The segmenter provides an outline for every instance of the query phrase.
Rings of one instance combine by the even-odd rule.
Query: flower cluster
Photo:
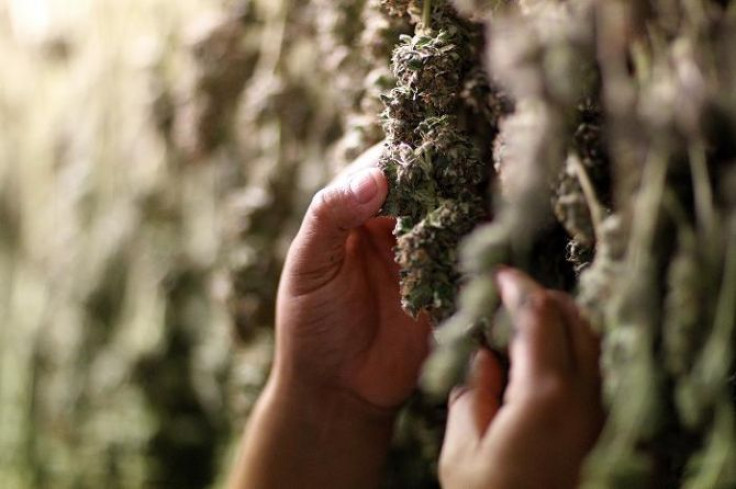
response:
[[[437,324],[454,312],[460,277],[457,268],[457,249],[460,239],[487,216],[483,187],[489,173],[478,144],[467,131],[463,130],[457,115],[464,79],[468,71],[470,48],[469,24],[459,19],[444,1],[422,6],[431,16],[431,25],[419,24],[414,36],[402,36],[392,55],[392,70],[397,82],[396,86],[383,96],[385,107],[383,117],[387,143],[380,164],[390,183],[390,190],[382,213],[399,218],[395,233],[398,239],[396,258],[401,267],[402,306],[410,313],[416,315],[425,310]],[[384,2],[391,5],[390,11],[400,11],[417,3]]]

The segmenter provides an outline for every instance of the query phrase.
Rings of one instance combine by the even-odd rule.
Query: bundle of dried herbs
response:
[[[383,113],[386,147],[380,162],[391,188],[382,213],[399,218],[394,234],[398,237],[396,257],[401,267],[402,306],[413,316],[426,312],[437,323],[449,317],[455,309],[455,300],[460,280],[456,252],[459,240],[488,216],[487,191],[490,164],[480,142],[464,125],[463,117],[469,106],[462,97],[465,82],[471,79],[466,100],[475,101],[469,90],[490,92],[487,82],[470,69],[478,62],[479,27],[460,18],[448,2],[426,0],[420,4],[415,2],[383,2],[389,14],[407,18],[416,23],[414,36],[404,35],[393,51],[392,69],[397,85],[382,97],[386,107]],[[474,118],[478,125],[495,126],[492,113],[487,112]],[[484,110],[488,104],[487,100],[478,103]]]
[[[735,67],[725,47],[735,35],[731,2],[614,2],[582,1],[556,2],[540,0],[512,2],[458,2],[464,11],[485,20],[490,37],[487,45],[490,75],[513,94],[515,111],[502,121],[494,152],[502,203],[497,205],[493,222],[478,229],[463,245],[463,266],[472,278],[460,293],[460,309],[440,331],[441,346],[428,364],[426,387],[441,394],[464,373],[459,360],[472,349],[472,335],[501,350],[511,333],[497,304],[491,272],[498,263],[520,266],[542,281],[565,254],[572,266],[559,286],[576,291],[578,300],[603,338],[602,372],[609,413],[607,426],[585,469],[585,487],[733,487],[736,482],[736,431],[734,427],[734,348],[736,267],[734,263],[733,146],[725,135],[733,132]],[[554,220],[565,229],[565,250],[536,244]]]

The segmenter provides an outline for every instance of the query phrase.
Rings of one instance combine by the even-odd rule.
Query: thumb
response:
[[[469,382],[467,386],[456,387],[450,395],[448,419],[442,453],[443,458],[454,459],[466,452],[468,448],[473,449],[482,439],[488,427],[498,412],[503,388],[503,375],[501,366],[495,356],[489,350],[482,348],[477,353],[472,362]]]
[[[346,244],[350,231],[362,225],[377,214],[385,199],[388,192],[388,184],[381,170],[377,168],[368,168],[355,173],[348,178],[338,179],[316,194],[309,207],[301,227],[291,246],[286,268],[288,275],[299,277],[299,288],[302,293],[316,289],[330,281],[339,270],[345,256]]]

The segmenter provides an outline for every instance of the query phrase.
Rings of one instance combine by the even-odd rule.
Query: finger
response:
[[[455,388],[449,397],[449,407],[448,420],[443,447],[443,457],[453,457],[467,449],[471,449],[479,444],[489,426],[499,409],[503,385],[503,375],[501,366],[493,354],[488,349],[480,349],[472,362],[467,386]]]
[[[368,232],[367,236],[376,252],[385,259],[387,264],[398,273],[398,265],[395,261],[395,254],[396,238],[393,233],[394,228],[396,223],[396,219],[392,217],[378,217],[367,222],[365,226]]]
[[[288,275],[300,279],[291,281],[299,290],[292,290],[298,295],[318,288],[331,280],[339,270],[344,259],[347,239],[350,231],[362,225],[377,213],[386,198],[388,187],[385,177],[379,169],[371,168],[357,173],[348,180],[337,181],[319,192],[314,197],[299,231],[292,244],[286,268]]]
[[[568,337],[569,333],[564,323],[560,307],[549,293],[525,274],[513,269],[503,269],[497,273],[496,277],[502,301],[508,311],[515,328],[515,333],[511,347],[512,377],[522,377],[528,380],[533,380],[550,373],[566,374],[572,371],[574,358]],[[513,371],[518,371],[522,375],[516,375]]]
[[[581,314],[575,302],[568,294],[558,291],[549,292],[560,305],[561,311],[565,321],[571,334],[573,350],[576,358],[576,364],[581,374],[590,379],[597,379],[599,374],[600,340],[588,322]]]
[[[470,375],[469,383],[475,394],[475,421],[478,430],[483,434],[492,421],[500,407],[504,378],[502,366],[495,355],[489,349],[481,348],[477,352],[473,360]]]

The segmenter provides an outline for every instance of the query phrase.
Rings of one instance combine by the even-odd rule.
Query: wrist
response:
[[[301,422],[317,426],[328,424],[343,424],[357,429],[363,426],[369,426],[374,429],[383,427],[390,432],[399,409],[389,409],[374,405],[358,396],[346,388],[327,382],[314,382],[294,372],[287,372],[276,365],[264,391],[264,400],[274,408],[291,416],[298,416]]]
[[[305,489],[330,487],[336,489],[374,489],[380,486],[394,421],[393,413],[373,409],[348,395],[332,389],[313,386],[287,378],[274,371],[249,421],[240,465],[241,472],[232,488],[251,487],[265,488],[299,487]]]

